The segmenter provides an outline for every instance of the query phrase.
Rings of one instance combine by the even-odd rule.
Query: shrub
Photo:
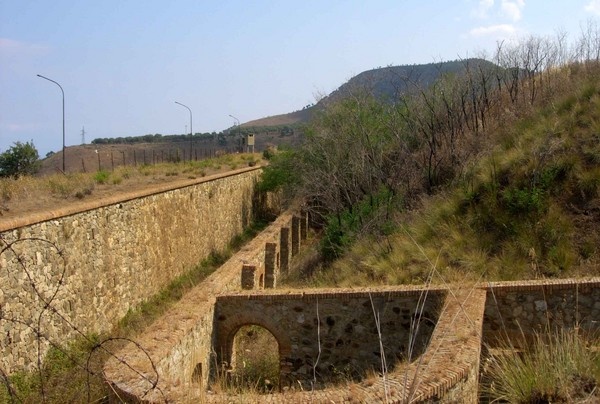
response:
[[[99,184],[103,184],[107,183],[110,173],[104,170],[99,170],[94,176],[94,180]]]
[[[544,191],[541,189],[536,187],[528,188],[520,188],[512,187],[505,190],[503,194],[503,200],[510,211],[514,214],[522,213],[527,214],[533,212],[541,213],[544,209],[545,205]]]
[[[17,142],[6,151],[0,154],[0,177],[12,177],[16,178],[23,175],[31,175],[36,173],[39,169],[40,165],[38,152],[32,142],[20,143],[22,142]]]
[[[299,175],[294,161],[295,157],[295,153],[290,150],[285,150],[271,156],[270,164],[263,169],[263,173],[258,187],[261,192],[269,192],[276,191],[283,188],[288,188],[296,185],[299,181]]]
[[[63,198],[66,198],[70,196],[74,189],[74,185],[72,181],[68,178],[60,176],[54,176],[48,179],[48,184],[49,188],[52,195],[57,195]]]
[[[325,260],[332,260],[341,256],[344,251],[349,248],[361,233],[379,233],[385,235],[389,235],[396,227],[388,220],[382,220],[377,214],[383,210],[387,212],[393,203],[393,196],[390,190],[384,188],[375,195],[369,195],[351,208],[328,216],[321,243],[321,252]]]

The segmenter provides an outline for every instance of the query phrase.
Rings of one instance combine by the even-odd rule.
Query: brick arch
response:
[[[279,348],[280,372],[284,372],[283,364],[289,356],[291,351],[291,342],[288,333],[264,313],[253,313],[251,316],[243,313],[239,313],[234,317],[223,319],[217,317],[215,347],[218,365],[221,366],[225,363],[230,364],[233,351],[233,344],[235,336],[240,329],[245,326],[259,326],[270,332],[276,340]]]

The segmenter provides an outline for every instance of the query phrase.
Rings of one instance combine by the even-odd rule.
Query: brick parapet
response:
[[[310,386],[310,374],[314,371],[323,375],[319,383],[324,383],[331,368],[341,369],[345,366],[355,373],[367,369],[377,369],[381,364],[381,358],[372,354],[379,349],[377,327],[381,330],[381,343],[385,346],[390,368],[395,366],[397,358],[408,355],[411,338],[413,338],[414,352],[421,352],[431,334],[443,301],[446,290],[432,291],[421,290],[421,297],[428,295],[426,300],[421,299],[413,293],[397,293],[373,289],[359,293],[348,292],[312,294],[306,299],[300,295],[293,296],[261,294],[259,299],[230,299],[226,296],[217,296],[215,329],[218,363],[230,363],[234,336],[242,325],[252,324],[260,326],[270,331],[279,343],[279,355],[281,362],[281,384],[296,386],[301,382],[306,389]],[[412,336],[410,331],[414,321],[418,321],[420,331]],[[318,345],[323,347],[322,352],[318,351]]]
[[[304,403],[387,402],[391,403],[440,401],[457,402],[477,402],[477,389],[480,349],[480,340],[486,294],[482,289],[474,289],[456,290],[446,295],[446,302],[428,346],[422,356],[406,366],[402,366],[387,375],[385,380],[381,377],[358,383],[321,390],[306,392],[291,392],[259,396],[261,402],[278,403]],[[206,402],[231,402],[236,397],[224,395],[220,396],[210,395],[206,397]],[[419,290],[397,290],[398,295],[410,296]],[[436,290],[447,292],[445,287]],[[340,291],[339,295],[352,292]],[[378,292],[374,289],[365,294]],[[421,287],[420,294],[424,293],[425,289]],[[316,292],[313,297],[322,296]]]
[[[348,299],[349,298],[362,297],[367,298],[374,293],[382,296],[389,295],[390,297],[413,296],[417,297],[423,294],[424,290],[435,293],[442,292],[446,292],[449,288],[441,286],[432,286],[426,289],[421,285],[399,285],[395,286],[384,286],[355,288],[311,289],[292,289],[285,291],[278,289],[256,291],[252,293],[242,292],[227,293],[226,295],[219,295],[216,299],[239,300],[283,300],[287,299],[292,300],[302,299],[307,300],[314,300],[326,298]]]

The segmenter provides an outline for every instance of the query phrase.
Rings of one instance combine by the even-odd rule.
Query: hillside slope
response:
[[[337,237],[359,237],[358,241],[338,259],[314,274],[310,284],[342,286],[377,284],[422,283],[431,279],[435,282],[531,279],[554,277],[599,276],[600,268],[600,64],[572,64],[543,77],[547,86],[533,103],[524,96],[521,101],[511,101],[506,92],[496,94],[498,102],[487,116],[487,130],[476,135],[479,151],[460,160],[459,170],[432,189],[412,196],[412,201],[389,218],[389,207],[377,218],[359,215],[378,199],[369,198],[338,215],[327,234]],[[357,216],[361,223],[370,223],[371,228],[380,219],[379,230],[375,231],[353,226],[347,234],[341,232],[344,221]],[[522,92],[532,94],[531,83],[525,80],[520,84]],[[384,178],[382,182],[390,184],[393,178]],[[411,182],[423,181],[416,177]]]
[[[253,120],[246,122],[241,125],[243,127],[272,126],[291,125],[301,123],[305,123],[309,121],[314,111],[313,107],[309,107],[302,110],[296,111],[290,113],[277,115],[272,116]]]

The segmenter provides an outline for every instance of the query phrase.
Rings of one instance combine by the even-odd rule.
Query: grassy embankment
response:
[[[311,272],[310,276],[290,277],[287,285],[299,287],[307,285],[328,287],[372,285],[445,283],[472,284],[482,281],[557,278],[598,276],[600,272],[600,83],[600,66],[590,65],[577,71],[578,65],[555,73],[564,77],[553,89],[553,95],[538,105],[516,111],[508,105],[502,105],[484,151],[465,163],[463,171],[446,186],[429,195],[422,194],[413,209],[395,212],[394,231],[386,235],[365,234],[340,258]],[[549,330],[536,333],[534,341],[517,350],[510,341],[505,341],[504,355],[488,357],[489,365],[482,379],[482,400],[516,402],[596,402],[600,393],[600,338],[581,329]]]

